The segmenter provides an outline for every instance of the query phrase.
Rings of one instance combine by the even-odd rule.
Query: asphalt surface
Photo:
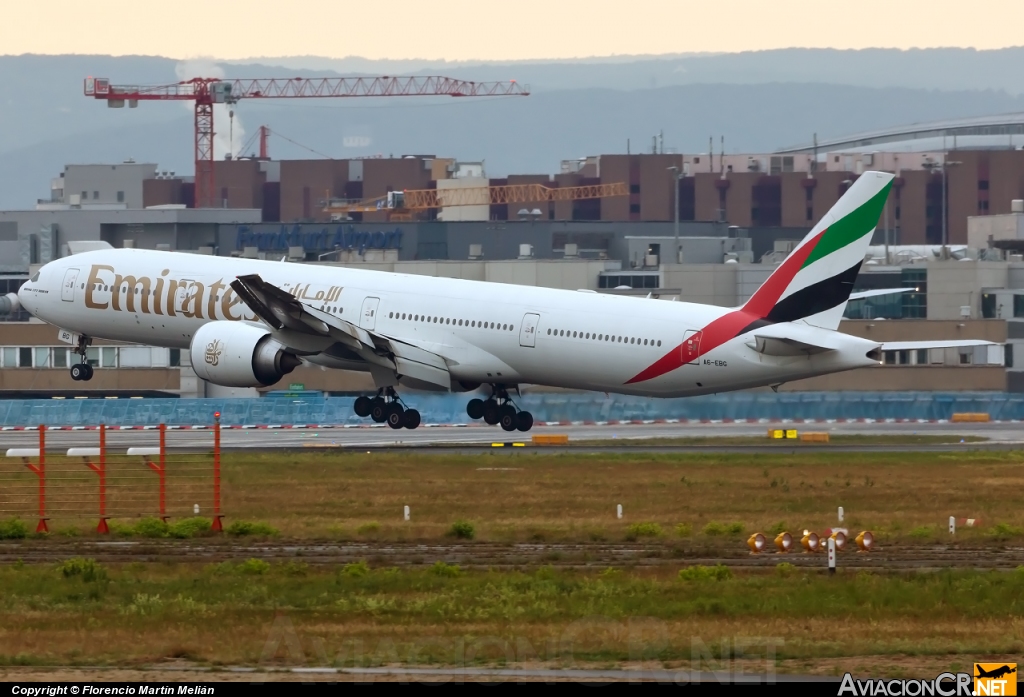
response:
[[[1024,449],[1024,423],[841,423],[789,424],[727,423],[691,424],[597,425],[541,426],[528,433],[507,433],[497,427],[474,425],[462,427],[444,426],[397,431],[386,427],[258,429],[223,429],[222,449],[279,449],[324,448],[375,449],[430,447],[451,451],[473,452],[496,443],[530,443],[531,434],[567,434],[571,441],[594,441],[600,444],[569,447],[572,451],[609,450],[678,452],[711,450],[745,452],[771,451],[788,447],[804,450],[853,451],[945,451],[967,449]],[[980,443],[920,444],[841,444],[819,445],[765,441],[763,445],[658,445],[657,438],[765,437],[769,427],[852,436],[912,436],[981,437],[989,440]],[[47,450],[98,445],[97,431],[50,431],[46,433]],[[167,431],[168,448],[203,449],[212,447],[213,435],[210,430],[187,429]],[[159,445],[156,430],[110,431],[106,435],[108,449]],[[39,435],[34,431],[0,431],[0,453],[9,448],[38,447]],[[650,440],[642,444],[628,444],[636,440]]]

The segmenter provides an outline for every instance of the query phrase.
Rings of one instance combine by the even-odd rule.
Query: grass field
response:
[[[250,561],[204,565],[160,562],[96,566],[87,562],[0,566],[0,666],[143,665],[167,660],[202,665],[508,664],[554,666],[633,666],[643,660],[656,667],[769,669],[805,673],[857,670],[876,675],[901,675],[967,667],[975,658],[1020,654],[1024,647],[1024,570],[893,574],[843,571],[834,577],[785,565],[762,571],[688,570],[683,561],[651,568],[470,570],[434,564],[427,553],[419,565],[386,569],[370,558],[366,564],[306,566],[299,560],[271,564],[257,558]],[[961,530],[955,539],[973,546],[1019,544],[1024,537],[1020,494],[1024,480],[1024,452],[897,453],[779,452],[756,454],[554,453],[532,450],[461,456],[422,451],[379,453],[325,450],[294,453],[232,453],[224,455],[224,522],[251,521],[274,527],[283,539],[456,541],[471,546],[482,541],[617,541],[640,537],[646,542],[736,551],[750,531],[821,529],[836,525],[836,507],[845,506],[848,528],[875,530],[882,544],[948,542],[947,516],[981,518],[983,527]],[[65,546],[72,531],[88,536],[89,520],[50,522]],[[412,521],[402,522],[402,506],[411,506]]]
[[[648,660],[658,667],[718,669],[739,658],[754,672],[779,669],[821,673],[860,662],[874,674],[899,674],[925,661],[944,669],[985,656],[1020,654],[1024,649],[1024,569],[1009,573],[951,572],[903,575],[839,574],[833,577],[781,566],[770,572],[739,574],[694,566],[687,570],[562,572],[543,567],[531,572],[468,572],[444,564],[416,570],[374,569],[361,562],[336,569],[314,568],[293,562],[273,565],[256,560],[211,565],[131,564],[107,568],[76,560],[53,566],[10,566],[0,569],[2,623],[0,627],[0,665],[45,666],[101,665],[140,666],[170,660],[202,665],[303,666],[359,666],[388,664],[477,665],[624,666]]]
[[[1020,492],[1024,483],[1024,452],[931,453],[659,454],[546,454],[542,451],[472,456],[432,455],[415,451],[406,453],[231,454],[225,461],[225,508],[231,517],[269,522],[286,536],[340,539],[436,539],[446,536],[455,520],[471,521],[477,540],[509,541],[620,540],[629,536],[631,524],[654,522],[666,537],[729,530],[822,529],[835,525],[837,506],[845,507],[847,527],[874,530],[882,539],[945,540],[948,516],[982,519],[986,529],[962,529],[962,535],[984,539],[984,531],[1001,523],[1004,537],[1024,529]],[[411,507],[411,521],[401,519],[404,505]],[[616,504],[623,504],[623,520],[615,518]]]
[[[223,461],[223,506],[227,523],[242,520],[270,524],[285,538],[337,540],[440,540],[451,534],[455,521],[468,521],[476,541],[619,541],[639,533],[666,540],[688,537],[710,545],[736,548],[742,535],[755,531],[822,530],[837,524],[837,507],[845,507],[845,527],[875,531],[881,543],[947,541],[948,516],[981,519],[982,528],[960,528],[957,540],[1003,542],[1024,536],[1024,510],[1019,501],[1024,482],[1024,452],[877,453],[781,452],[751,454],[549,453],[539,448],[452,456],[420,450],[405,452],[304,451],[296,453],[227,453]],[[72,518],[52,513],[51,528],[59,532],[87,534],[95,525],[94,512]],[[147,503],[136,503],[133,515],[114,516],[114,524],[155,513],[155,488]],[[168,477],[168,502],[191,512],[191,500],[178,493],[173,472]],[[79,511],[94,511],[95,482],[90,480]],[[405,505],[411,508],[411,521],[402,521]],[[623,519],[616,519],[617,504],[623,505]],[[31,508],[20,517],[31,523]]]

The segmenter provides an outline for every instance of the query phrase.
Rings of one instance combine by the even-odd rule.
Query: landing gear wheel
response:
[[[391,402],[386,409],[385,419],[389,427],[393,429],[401,429],[404,425],[404,409],[398,402]]]
[[[470,418],[475,419],[479,419],[484,416],[485,404],[483,400],[477,399],[471,399],[468,403],[466,411]]]
[[[482,415],[485,422],[490,425],[495,425],[500,421],[499,408],[496,401],[491,398],[483,403],[483,413]]]
[[[355,414],[360,417],[366,417],[370,415],[372,407],[372,400],[365,396],[360,396],[355,400],[354,409]]]
[[[84,367],[85,371],[84,377],[80,379],[84,381],[88,381],[92,379],[94,374],[94,369],[92,365],[87,363],[83,363],[85,364],[80,364]]]
[[[506,404],[499,408],[499,423],[502,429],[508,432],[516,430],[518,422],[517,415],[514,407],[508,404]]]
[[[531,431],[534,421],[532,414],[526,411],[520,411],[517,415],[516,429],[523,432]]]
[[[403,418],[403,426],[407,429],[415,429],[420,425],[421,421],[420,413],[415,409],[409,409],[404,411]]]
[[[87,372],[86,369],[88,364],[73,364],[70,369],[71,378],[75,381],[85,380]]]
[[[387,404],[384,399],[380,397],[377,397],[371,400],[371,405],[370,416],[373,421],[377,423],[382,423],[386,420],[387,414]]]

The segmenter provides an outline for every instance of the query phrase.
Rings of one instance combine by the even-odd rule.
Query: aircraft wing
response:
[[[306,355],[324,351],[334,344],[340,344],[354,353],[375,369],[390,370],[415,387],[450,390],[451,380],[446,361],[441,356],[408,343],[382,334],[364,329],[355,324],[313,307],[263,279],[257,274],[238,277],[230,284],[243,302],[272,329],[273,336],[284,345]]]

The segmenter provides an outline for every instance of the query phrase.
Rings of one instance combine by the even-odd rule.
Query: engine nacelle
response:
[[[203,325],[192,338],[190,353],[193,368],[198,377],[218,385],[229,387],[252,387],[272,385],[301,364],[300,359],[285,350],[283,346],[272,338],[268,330],[252,324],[230,321],[215,321]]]

